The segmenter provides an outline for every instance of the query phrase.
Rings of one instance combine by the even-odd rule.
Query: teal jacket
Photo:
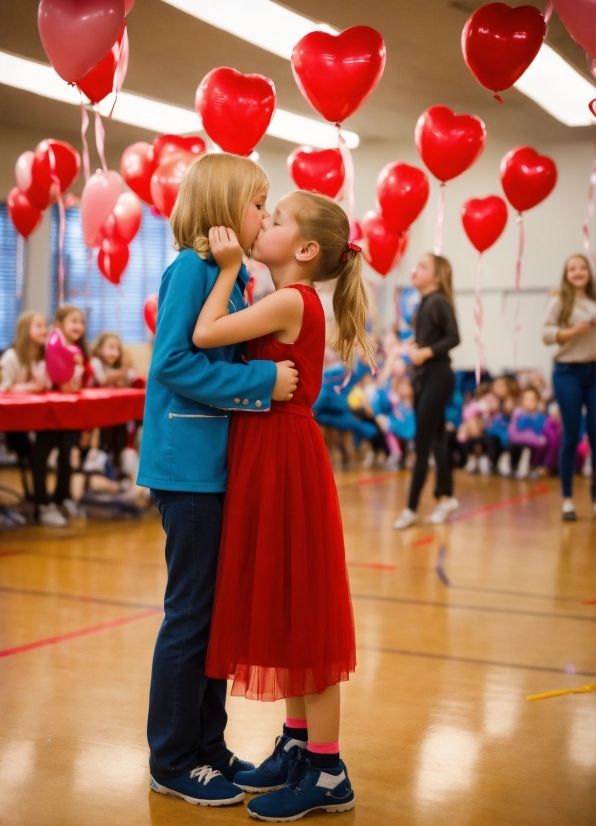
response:
[[[219,270],[213,258],[204,261],[193,250],[182,250],[162,276],[159,294],[157,327],[147,386],[138,480],[139,485],[162,490],[204,492],[222,492],[226,490],[227,470],[227,448],[230,412],[236,410],[263,412],[268,410],[277,375],[276,364],[268,361],[242,362],[243,346],[235,345],[202,350],[193,345],[192,336],[198,315],[218,276]],[[244,292],[249,276],[243,265],[230,298],[229,313],[245,309]]]

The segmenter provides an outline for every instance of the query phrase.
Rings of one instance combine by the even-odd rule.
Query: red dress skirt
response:
[[[272,403],[269,413],[234,413],[229,440],[229,475],[217,577],[216,593],[206,665],[207,676],[233,680],[232,694],[268,701],[319,693],[348,677],[356,666],[354,625],[346,564],[341,516],[335,483],[325,444],[311,411],[321,386],[325,336],[325,315],[315,289],[302,285],[291,285],[303,295],[304,311],[301,331],[295,343],[286,345],[269,335],[249,343],[248,359],[294,360],[301,378],[292,402]]]

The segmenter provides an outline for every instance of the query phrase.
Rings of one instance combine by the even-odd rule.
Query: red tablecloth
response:
[[[125,423],[131,420],[142,420],[144,410],[145,390],[124,388],[98,388],[82,390],[76,393],[51,392],[36,394],[15,394],[8,392],[0,393],[0,432],[12,431],[47,430],[87,430],[99,427],[107,427]]]

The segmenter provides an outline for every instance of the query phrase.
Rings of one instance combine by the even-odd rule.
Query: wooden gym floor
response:
[[[457,492],[463,506],[450,526],[438,528],[416,527],[399,535],[391,524],[404,501],[409,475],[356,471],[338,474],[359,647],[358,672],[344,688],[342,748],[357,793],[357,809],[346,815],[310,815],[305,822],[366,826],[582,826],[595,823],[596,694],[579,694],[527,703],[526,695],[596,682],[595,528],[585,479],[577,479],[578,523],[561,524],[557,480],[525,483],[457,474]],[[91,521],[60,529],[26,528],[0,536],[0,822],[5,826],[171,826],[200,823],[221,826],[250,822],[243,805],[224,809],[202,809],[149,792],[145,725],[150,665],[165,579],[162,530],[156,515],[137,521]],[[228,745],[244,758],[259,761],[269,752],[282,723],[283,704],[260,704],[234,698],[229,703]],[[15,478],[4,470],[0,482]]]

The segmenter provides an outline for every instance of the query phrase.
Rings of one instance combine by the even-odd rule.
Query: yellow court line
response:
[[[596,684],[588,684],[575,688],[562,689],[536,694],[527,696],[525,700],[529,701],[538,700],[572,694],[576,694],[594,692],[596,691]]]

